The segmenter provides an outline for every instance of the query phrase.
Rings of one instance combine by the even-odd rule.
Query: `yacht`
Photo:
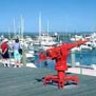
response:
[[[51,37],[51,36],[47,34],[48,35],[44,34],[40,35],[42,36],[36,37],[38,38],[34,41],[34,45],[38,45],[42,47],[41,48],[45,50],[51,47],[52,46],[57,44],[57,43],[54,37]]]

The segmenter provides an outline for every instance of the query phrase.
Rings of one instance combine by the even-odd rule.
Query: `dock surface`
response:
[[[93,76],[81,75],[80,74],[78,75],[80,79],[80,83],[77,85],[72,84],[70,85],[66,85],[64,88],[64,89],[59,90],[55,84],[54,85],[50,84],[46,86],[43,85],[41,80],[42,78],[43,77],[48,74],[55,74],[55,72],[54,71],[42,68],[41,70],[40,68],[38,69],[25,67],[19,68],[5,68],[0,65],[0,96],[96,96],[96,77]]]

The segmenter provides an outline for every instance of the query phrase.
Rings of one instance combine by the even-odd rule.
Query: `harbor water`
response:
[[[79,66],[92,67],[93,64],[96,65],[96,50],[94,47],[92,50],[88,49],[83,49],[79,51],[75,51],[74,53],[75,59],[75,63],[74,61],[75,64],[73,65]],[[54,69],[55,61],[53,60],[47,60],[47,67],[53,69]],[[70,36],[69,35],[65,36],[63,36],[61,35],[60,39],[64,42],[72,42],[70,40]],[[72,52],[71,51],[68,57],[67,62],[67,63],[72,66],[72,57],[71,56]],[[39,67],[46,67],[46,62],[39,62],[41,63],[37,63],[35,64]]]
[[[75,51],[74,53],[75,59],[75,65],[79,65],[90,66],[93,64],[95,64],[96,66],[96,49],[94,48],[91,50],[87,49],[83,49],[79,51]],[[53,60],[48,60],[43,62],[39,62],[39,57],[38,56],[38,50],[39,46],[38,45],[38,49],[37,46],[32,46],[32,47],[28,49],[33,50],[37,51],[36,53],[35,51],[34,57],[30,58],[28,58],[26,62],[30,62],[34,63],[37,67],[46,67],[50,69],[54,69],[55,61]],[[69,35],[71,34],[67,34],[67,35],[62,33],[62,34],[59,35],[59,40],[57,37],[57,41],[60,40],[63,42],[71,42],[70,39],[72,35],[73,34]],[[72,60],[71,53],[72,55],[71,51],[68,57],[67,63],[71,65],[72,64]],[[33,34],[29,33],[31,34],[28,33],[27,35],[27,33],[23,36],[31,36],[33,39],[36,35],[37,37],[37,34]],[[6,37],[8,36],[6,35],[5,35]]]

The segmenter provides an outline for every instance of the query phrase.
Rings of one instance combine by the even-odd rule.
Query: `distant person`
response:
[[[15,69],[17,67],[21,67],[21,60],[22,50],[20,46],[19,39],[15,39],[15,42],[13,44],[13,53],[15,61],[15,67],[14,65]]]
[[[3,61],[4,68],[5,67],[9,67],[10,66],[9,61],[9,54],[8,49],[9,51],[8,39],[6,37],[3,41],[2,39],[1,46],[1,53]]]

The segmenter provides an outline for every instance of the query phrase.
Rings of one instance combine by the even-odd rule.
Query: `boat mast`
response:
[[[20,17],[20,38],[21,38],[23,43],[22,48],[22,62],[25,67],[26,65],[26,49],[24,41],[24,19],[22,15]]]
[[[41,11],[39,14],[39,39],[41,36]]]
[[[8,28],[8,33],[9,41],[11,39],[10,28]]]
[[[13,22],[13,26],[14,34],[14,39],[16,36],[16,23],[14,18]]]
[[[49,33],[49,19],[47,22],[47,36]]]
[[[22,15],[20,17],[20,34],[22,39],[23,39],[24,33],[24,19]]]

